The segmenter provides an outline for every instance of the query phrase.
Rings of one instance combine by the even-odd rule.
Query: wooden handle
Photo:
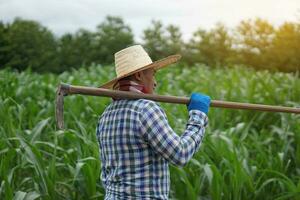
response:
[[[149,94],[130,92],[113,90],[98,88],[91,87],[77,86],[65,84],[61,83],[61,88],[68,94],[78,94],[96,96],[102,96],[115,98],[132,99],[142,99],[140,98],[161,102],[173,103],[178,104],[188,104],[190,100],[188,97],[166,96],[163,95]],[[224,101],[216,100],[212,100],[210,106],[213,107],[239,109],[255,110],[260,111],[278,112],[295,113],[300,114],[300,108],[285,107],[281,106],[276,106],[257,104],[243,103]]]

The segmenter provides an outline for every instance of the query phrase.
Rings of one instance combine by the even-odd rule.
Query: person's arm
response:
[[[153,101],[149,101],[149,102],[142,110],[140,114],[141,128],[142,133],[145,140],[151,147],[157,153],[162,156],[173,164],[180,166],[184,166],[191,158],[193,155],[199,148],[203,139],[208,119],[207,115],[203,112],[197,109],[189,110],[189,119],[187,123],[186,128],[183,134],[179,136],[175,133],[169,125],[165,112]]]

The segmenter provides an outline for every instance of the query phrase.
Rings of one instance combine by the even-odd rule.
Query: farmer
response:
[[[207,115],[210,103],[210,98],[204,95],[193,93],[189,104],[187,105],[189,116],[184,133],[180,137],[173,131],[168,122],[165,112],[158,104],[153,101],[144,99],[129,100],[123,99],[113,99],[113,101],[105,110],[99,119],[97,127],[97,137],[100,149],[101,167],[101,179],[106,192],[105,199],[168,199],[170,183],[169,170],[168,165],[170,163],[177,166],[184,166],[198,150],[201,144],[208,121]],[[155,73],[157,70],[177,61],[181,57],[177,54],[158,61],[153,62],[141,45],[135,45],[119,51],[115,55],[115,65],[117,76],[118,77],[101,86],[102,88],[151,94],[154,92],[156,86]]]

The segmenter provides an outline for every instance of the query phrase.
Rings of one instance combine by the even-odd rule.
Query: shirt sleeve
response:
[[[173,164],[179,166],[183,166],[191,159],[193,155],[199,148],[203,139],[206,127],[208,123],[208,118],[205,113],[197,110],[193,110],[189,111],[189,118],[184,132],[180,137],[175,133],[168,123],[166,115],[162,108],[153,101],[149,101],[149,102],[142,110],[140,114],[141,127],[141,131],[144,139],[151,147],[155,152],[162,156]]]

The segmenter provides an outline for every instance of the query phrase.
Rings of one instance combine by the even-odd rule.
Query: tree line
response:
[[[241,21],[235,28],[229,28],[221,23],[217,23],[214,27],[209,30],[199,28],[188,41],[183,40],[181,29],[173,24],[165,25],[160,21],[152,21],[151,25],[143,31],[142,40],[142,45],[146,48],[153,60],[159,59],[172,54],[179,54],[183,55],[181,63],[188,65],[193,65],[197,63],[203,63],[211,67],[223,67],[235,65],[243,65],[257,69],[263,69],[287,72],[293,72],[300,71],[300,24],[293,22],[286,22],[276,28],[266,20],[255,18]],[[22,71],[29,67],[34,71],[39,72],[52,72],[57,73],[74,68],[96,64],[106,65],[114,63],[114,53],[128,46],[135,44],[134,35],[131,28],[121,17],[113,16],[107,16],[104,21],[99,24],[95,31],[80,29],[73,34],[67,33],[59,37],[55,36],[52,32],[38,22],[34,21],[17,18],[12,23],[5,23],[0,20],[0,68],[10,68]]]

